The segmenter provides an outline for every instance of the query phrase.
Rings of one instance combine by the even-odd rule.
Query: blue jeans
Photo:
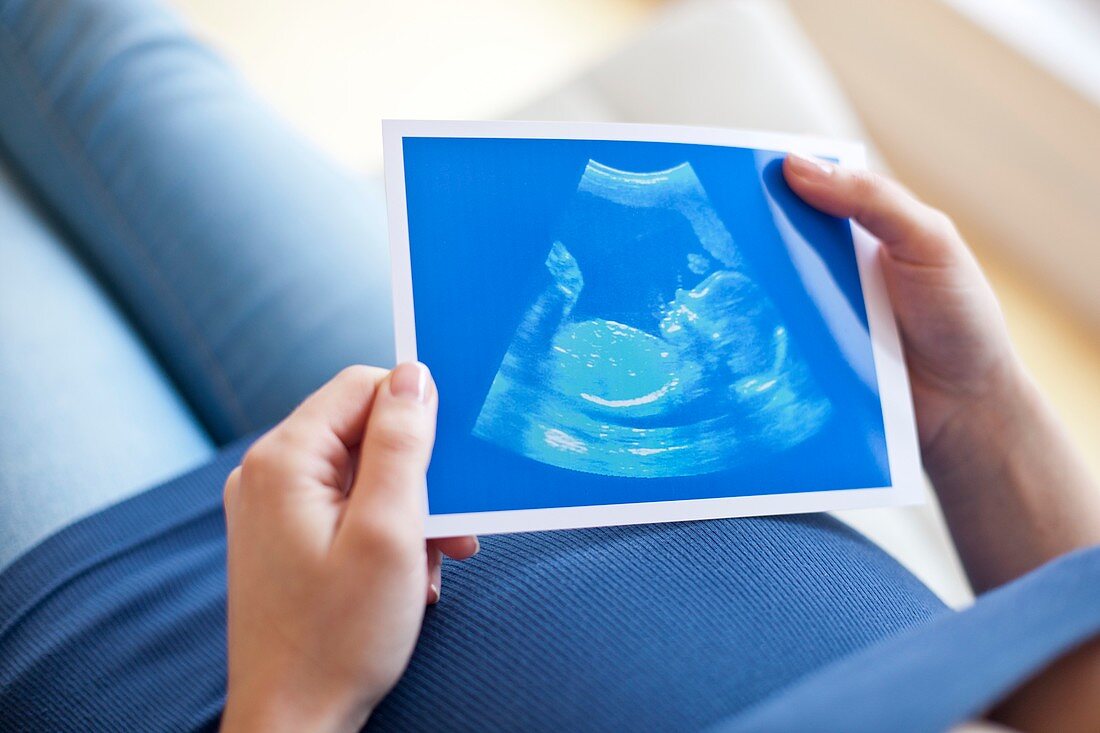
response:
[[[280,419],[301,399],[348,363],[392,364],[388,258],[380,186],[368,187],[325,160],[272,115],[213,53],[190,38],[172,15],[154,3],[129,0],[108,3],[0,1],[0,338],[0,567],[61,526],[211,459],[221,445]]]
[[[224,692],[224,533],[219,500],[222,483],[254,432],[279,418],[346,364],[392,362],[387,264],[379,197],[316,154],[264,108],[227,67],[151,0],[0,0],[0,670],[0,729],[182,730],[216,728]],[[375,729],[694,729],[721,721],[826,666],[901,632],[950,616],[931,592],[872,544],[825,516],[801,516],[486,537],[477,559],[448,566],[443,599],[429,614],[408,672],[370,721]],[[982,677],[964,664],[951,667],[970,680]],[[810,687],[809,701],[831,698]]]

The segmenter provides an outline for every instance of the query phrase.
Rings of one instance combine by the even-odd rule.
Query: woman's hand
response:
[[[287,419],[257,441],[229,477],[224,491],[228,539],[228,626],[229,660],[228,698],[223,721],[224,730],[357,730],[404,671],[418,636],[425,605],[439,599],[441,553],[460,559],[477,553],[475,537],[424,542],[424,481],[434,437],[437,394],[425,366],[405,363],[392,372],[368,367],[347,368],[298,407]]]
[[[882,267],[905,349],[913,393],[919,435],[926,464],[934,471],[938,462],[955,460],[950,450],[944,450],[942,438],[952,433],[951,423],[972,418],[975,406],[1002,399],[1002,395],[1018,388],[1023,371],[1012,346],[996,297],[974,258],[947,215],[917,200],[897,183],[867,171],[842,168],[825,162],[790,154],[783,164],[787,184],[807,203],[829,214],[854,219],[882,242]]]

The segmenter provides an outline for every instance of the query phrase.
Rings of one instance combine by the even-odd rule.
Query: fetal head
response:
[[[779,322],[778,316],[766,294],[746,276],[732,270],[718,270],[690,290],[680,289],[668,306],[660,324],[661,334],[686,357],[697,359],[709,373],[727,371],[732,380],[767,370],[774,363],[774,342],[772,336]]]

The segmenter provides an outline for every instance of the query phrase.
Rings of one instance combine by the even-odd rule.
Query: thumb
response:
[[[427,368],[421,363],[405,363],[394,369],[377,387],[360,450],[359,466],[350,494],[342,527],[343,531],[363,534],[391,536],[396,532],[402,535],[399,539],[402,544],[415,543],[423,552],[423,534],[421,530],[425,513],[425,475],[434,441],[437,400],[437,393]]]
[[[910,265],[941,267],[951,267],[966,258],[966,248],[950,219],[946,215],[916,199],[901,185],[887,178],[863,169],[845,168],[820,159],[805,157],[791,153],[784,160],[783,171],[788,184],[807,204],[834,216],[854,219],[882,242],[888,255],[893,259]]]

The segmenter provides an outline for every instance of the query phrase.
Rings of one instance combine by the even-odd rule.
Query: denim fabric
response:
[[[350,362],[392,363],[388,260],[381,204],[277,120],[225,64],[192,36],[172,13],[149,0],[2,0],[0,8],[0,138],[12,162],[71,231],[73,246],[109,289],[216,443],[221,444],[283,417],[296,402]]]
[[[30,546],[74,520],[207,461],[215,451],[208,436],[117,307],[20,188],[0,164],[0,569]]]
[[[0,0],[0,168],[15,171],[40,202],[35,212],[6,174],[0,181],[0,252],[3,256],[0,376],[0,568],[53,530],[100,507],[154,485],[208,458],[216,446],[283,417],[303,397],[349,363],[392,364],[388,262],[380,190],[369,188],[328,163],[261,105],[234,72],[191,36],[172,13],[146,0]]]

